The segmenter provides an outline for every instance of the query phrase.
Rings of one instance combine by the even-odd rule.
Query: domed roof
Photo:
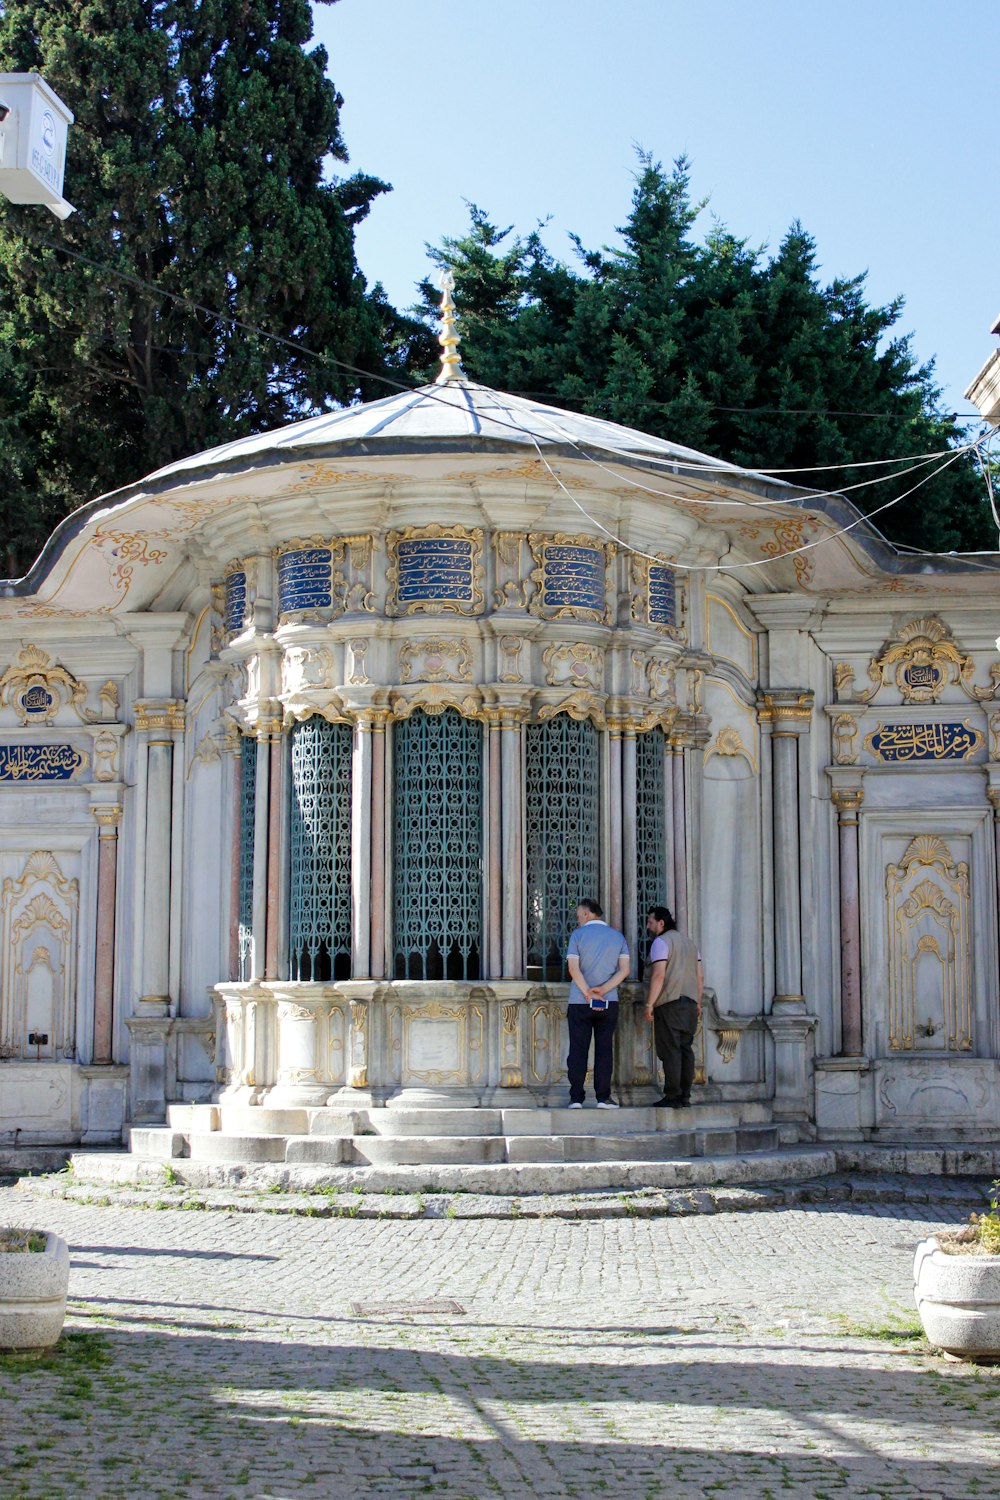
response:
[[[739,474],[745,470],[689,448],[601,419],[573,413],[520,396],[503,393],[460,377],[397,393],[379,400],[325,414],[222,445],[170,464],[146,477],[148,483],[196,471],[235,467],[265,459],[300,459],[326,452],[341,445],[386,442],[392,444],[487,441],[566,452],[576,447],[620,457],[651,458]]]

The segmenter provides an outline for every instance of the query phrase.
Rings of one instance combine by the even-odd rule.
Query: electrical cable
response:
[[[827,535],[793,548],[786,549],[776,556],[739,563],[687,564],[671,561],[670,566],[684,572],[731,572],[768,565],[813,549],[849,532],[874,516],[900,503],[959,458],[963,450],[958,450],[931,474],[926,475],[902,495],[893,498],[867,515],[861,514],[851,523]],[[535,435],[522,428],[533,444],[539,459],[560,489],[588,521],[624,551],[656,563],[662,563],[663,559],[631,545],[600,522],[581,504],[552,468],[545,457]]]
[[[298,341],[274,333],[230,314],[220,312],[181,294],[159,287],[143,278],[116,269],[44,236],[18,225],[18,231],[28,239],[53,251],[76,260],[136,288],[166,299],[241,331],[251,333],[361,378],[378,382],[404,392],[423,389],[426,399],[439,401],[452,410],[452,403],[432,390],[403,382],[385,374],[369,371],[328,353],[320,354]],[[883,464],[901,464],[916,459],[943,457],[948,453],[961,454],[972,446],[935,452],[930,454],[862,461],[849,461],[839,465],[808,466],[804,468],[769,468],[757,467],[746,469],[732,463],[713,465],[643,453],[642,460],[655,465],[689,469],[694,473],[743,473],[780,475],[786,473],[802,474],[816,472],[840,471]],[[618,427],[604,418],[588,417],[589,421]],[[774,408],[774,414],[793,414],[797,409]],[[749,412],[756,409],[716,407],[712,409]],[[500,423],[523,433],[525,429],[518,423]],[[621,448],[605,445],[605,451],[621,453]],[[911,470],[903,470],[884,478],[900,477]],[[842,489],[825,493],[846,493]],[[831,412],[827,415],[852,415]],[[564,441],[574,441],[562,434]],[[762,413],[773,409],[759,408]],[[484,391],[491,388],[480,386]]]

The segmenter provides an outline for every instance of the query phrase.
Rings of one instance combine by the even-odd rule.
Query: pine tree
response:
[[[812,237],[796,222],[772,257],[716,222],[699,242],[693,232],[703,204],[691,200],[689,165],[682,157],[668,173],[646,154],[640,155],[630,213],[615,249],[588,250],[575,238],[576,267],[556,262],[536,235],[511,240],[476,208],[469,236],[443,242],[434,255],[455,274],[457,303],[463,315],[463,356],[467,372],[488,384],[610,419],[745,465],[791,471],[782,476],[806,487],[839,490],[859,479],[859,472],[839,465],[956,448],[964,438],[955,421],[941,411],[932,368],[915,363],[908,338],[898,334],[902,298],[881,307],[866,304],[864,275],[821,285]],[[975,461],[963,455],[908,499],[876,516],[874,524],[896,543],[939,550],[994,546],[995,535]],[[850,493],[858,507],[869,512],[900,496],[922,476],[918,472]],[[433,317],[429,286],[423,284],[423,316]]]
[[[306,0],[8,0],[0,6],[0,71],[39,71],[74,111],[64,191],[78,212],[58,229],[43,210],[0,203],[0,533],[8,571],[26,567],[55,522],[78,504],[183,455],[383,388],[344,371],[334,359],[374,372],[384,368],[384,348],[408,348],[406,330],[377,287],[369,292],[355,260],[354,229],[387,185],[361,173],[333,183],[324,179],[324,159],[348,160],[339,125],[340,96],[326,77],[326,51],[309,49],[313,6]],[[214,317],[214,310],[324,355],[317,359]],[[87,258],[71,260],[58,245]]]

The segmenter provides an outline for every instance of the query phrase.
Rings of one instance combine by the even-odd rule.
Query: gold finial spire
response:
[[[442,327],[438,337],[442,351],[440,372],[435,383],[443,384],[465,379],[459,352],[460,337],[456,330],[455,305],[451,295],[454,288],[454,277],[448,269],[441,273],[440,282],[442,293],[440,309]]]

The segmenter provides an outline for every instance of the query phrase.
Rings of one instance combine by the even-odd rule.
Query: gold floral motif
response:
[[[98,718],[84,709],[88,689],[67,670],[52,663],[51,657],[37,646],[27,645],[20,652],[17,664],[9,667],[0,678],[0,705],[11,706],[22,724],[51,724],[64,700],[84,723]]]
[[[603,648],[578,643],[569,645],[550,645],[543,650],[542,659],[546,680],[549,686],[564,686],[569,685],[598,689],[602,684],[605,654]]]
[[[889,1045],[891,1050],[909,1050],[939,1034],[940,1038],[933,1051],[970,1051],[972,1047],[972,1002],[970,964],[969,873],[967,862],[955,860],[945,841],[933,835],[921,835],[911,840],[900,863],[886,866],[886,890],[889,951]],[[921,983],[920,969],[930,981],[929,987]],[[925,998],[929,994],[939,997],[934,1005]],[[917,1011],[928,1005],[927,1019]]]
[[[936,615],[910,620],[886,646],[880,656],[871,660],[868,671],[873,687],[869,696],[874,697],[888,682],[891,675],[904,703],[925,704],[938,702],[947,685],[957,684],[971,701],[981,702],[993,699],[998,688],[998,674],[993,671],[991,686],[984,688],[976,687],[971,680],[975,670],[974,658],[959,651],[948,626]]]
[[[519,683],[523,681],[519,661],[524,642],[522,637],[510,635],[504,635],[499,638],[499,646],[502,657],[502,668],[499,675],[499,682],[504,683]]]
[[[150,546],[153,541],[172,542],[174,534],[168,531],[137,533],[99,528],[93,534],[92,541],[101,551],[105,552],[113,564],[109,569],[109,580],[113,589],[123,596],[128,593],[136,567],[157,566],[169,557],[169,550]]]
[[[839,765],[850,765],[858,763],[859,757],[856,743],[859,732],[858,720],[855,716],[848,714],[838,714],[833,721],[832,729],[834,742],[834,762]]]
[[[590,719],[600,730],[606,728],[605,701],[592,693],[578,690],[557,704],[547,704],[539,709],[537,716],[539,722],[543,722],[564,712],[576,720]]]
[[[744,539],[756,541],[769,530],[772,539],[760,542],[760,551],[765,556],[777,560],[790,555],[793,565],[797,582],[803,586],[811,582],[814,575],[814,563],[811,555],[800,550],[811,538],[810,524],[805,518],[785,515],[773,521],[747,524],[740,528],[739,535]]]

